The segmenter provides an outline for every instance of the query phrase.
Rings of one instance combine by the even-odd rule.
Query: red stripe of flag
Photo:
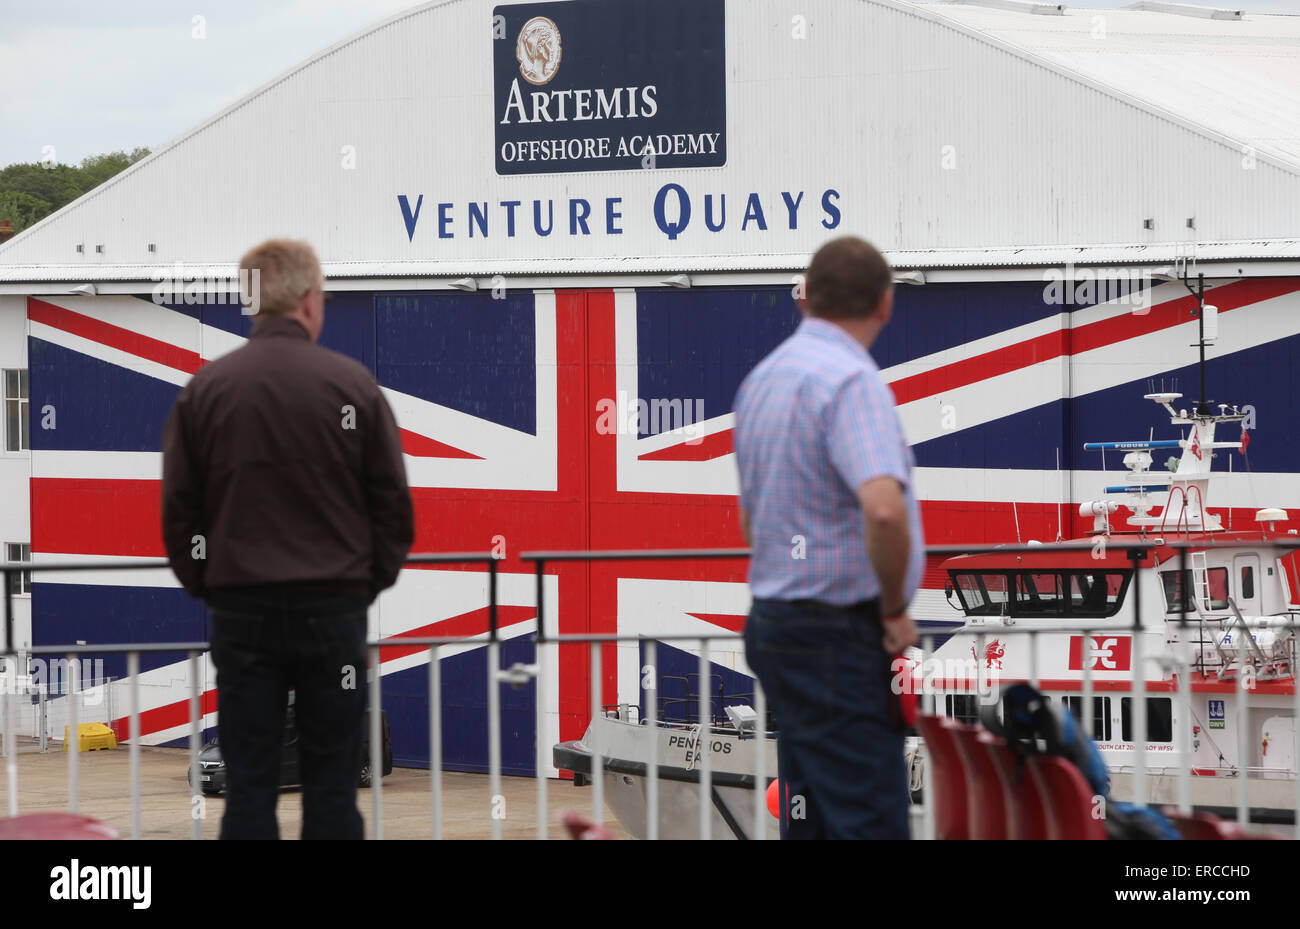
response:
[[[28,319],[121,351],[191,374],[196,373],[205,362],[199,354],[112,324],[33,298],[28,297]]]
[[[1151,307],[1145,314],[1127,313],[1075,328],[1058,330],[928,371],[893,381],[891,387],[899,404],[931,396],[1065,355],[1075,355],[1173,327],[1192,320],[1190,313],[1198,305],[1195,296],[1189,295]],[[1300,284],[1293,278],[1265,278],[1239,281],[1212,289],[1213,298],[1221,313],[1300,290]]]
[[[733,430],[729,429],[705,436],[694,442],[686,441],[657,451],[639,455],[637,460],[650,461],[701,461],[717,459],[733,452]]]

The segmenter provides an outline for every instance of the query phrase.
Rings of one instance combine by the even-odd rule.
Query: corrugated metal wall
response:
[[[810,0],[795,9],[778,0],[734,0],[727,4],[728,164],[723,168],[503,177],[494,171],[492,40],[487,6],[459,1],[422,9],[323,55],[89,198],[4,253],[13,263],[163,263],[176,259],[231,261],[250,243],[274,233],[308,237],[328,260],[437,261],[449,269],[470,260],[542,269],[549,258],[643,256],[678,256],[684,267],[709,267],[709,255],[807,254],[832,231],[865,234],[887,249],[1182,241],[1194,215],[1200,241],[1294,236],[1300,177],[1265,161],[1245,171],[1239,150],[919,10],[878,0]],[[654,196],[668,182],[679,183],[693,201],[694,220],[672,241],[653,222]],[[598,222],[610,197],[621,198],[623,234],[568,234],[568,198],[587,199]],[[544,238],[530,228],[532,201],[554,201],[557,230]],[[727,197],[726,226],[711,233],[703,223],[704,196]],[[410,239],[396,198],[424,196],[424,211]],[[489,235],[468,238],[468,202],[489,205]],[[521,200],[519,234],[507,238],[501,201]],[[740,221],[751,194],[759,197],[768,229]],[[439,237],[438,204],[448,203],[451,237]],[[804,195],[792,228],[782,194]],[[807,38],[796,38],[796,16],[806,18]],[[355,148],[355,168],[344,167],[346,146]],[[829,189],[840,221],[821,202]]]

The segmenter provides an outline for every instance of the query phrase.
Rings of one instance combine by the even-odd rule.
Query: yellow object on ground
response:
[[[104,723],[85,723],[78,726],[78,751],[89,751],[105,749],[116,749],[117,741],[113,731]],[[63,746],[63,751],[68,751],[69,741],[68,727],[66,725]]]

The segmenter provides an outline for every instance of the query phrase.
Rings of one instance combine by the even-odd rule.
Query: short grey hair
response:
[[[320,262],[312,246],[303,240],[273,239],[262,243],[247,252],[240,260],[240,272],[249,272],[249,278],[258,282],[260,289],[260,303],[259,314],[282,315],[293,313],[307,292],[324,283]],[[254,270],[258,271],[257,275],[250,274]]]

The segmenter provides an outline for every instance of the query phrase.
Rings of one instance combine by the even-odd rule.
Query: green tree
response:
[[[37,222],[52,211],[51,204],[47,202],[18,191],[0,191],[0,220],[10,220],[15,234]]]
[[[57,210],[82,194],[79,168],[58,164],[50,166],[38,163],[12,164],[0,171],[0,192],[16,192],[25,194],[48,203],[53,210]]]
[[[149,154],[149,149],[141,147],[136,149],[129,154],[123,151],[88,157],[83,160],[79,169],[82,176],[82,193],[87,192],[120,172]]]
[[[79,166],[42,163],[14,163],[0,170],[0,219],[9,219],[17,233],[83,195],[149,154],[149,148],[139,147],[128,153],[120,151],[85,158]]]

